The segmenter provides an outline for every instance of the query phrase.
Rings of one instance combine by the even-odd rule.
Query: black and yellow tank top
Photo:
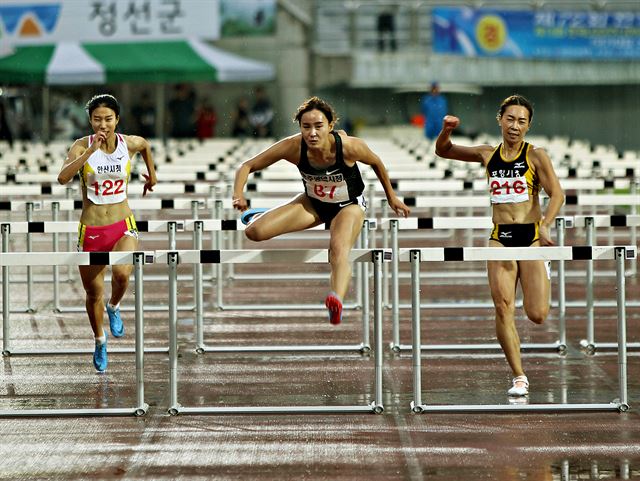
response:
[[[486,167],[486,171],[489,187],[490,198],[492,204],[507,203],[519,203],[529,201],[530,197],[538,195],[539,189],[539,180],[528,159],[528,155],[531,144],[523,142],[517,156],[511,160],[506,160],[502,155],[502,143],[496,147]]]

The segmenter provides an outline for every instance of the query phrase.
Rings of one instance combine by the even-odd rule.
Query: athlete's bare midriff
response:
[[[113,224],[130,216],[132,213],[127,200],[116,204],[94,204],[87,198],[85,190],[83,188],[83,208],[80,220],[82,224],[93,226],[103,226]]]
[[[492,204],[492,220],[494,224],[526,224],[538,222],[542,219],[542,214],[539,202],[539,197],[537,195],[530,197],[528,202],[502,204]]]

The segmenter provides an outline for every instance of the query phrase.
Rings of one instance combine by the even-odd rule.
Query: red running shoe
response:
[[[329,320],[331,324],[336,325],[340,324],[342,319],[342,311],[343,307],[342,302],[335,292],[330,292],[327,296],[325,300],[325,305],[329,311]]]

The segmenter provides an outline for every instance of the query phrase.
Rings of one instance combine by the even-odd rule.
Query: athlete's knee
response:
[[[508,319],[513,317],[515,310],[515,305],[514,301],[509,299],[503,298],[498,299],[494,298],[494,305],[497,319]]]
[[[548,316],[549,310],[549,306],[536,306],[536,307],[525,309],[526,314],[529,319],[536,324],[543,324]]]
[[[265,235],[265,233],[260,229],[259,225],[256,225],[254,221],[254,223],[248,225],[245,229],[245,236],[250,240],[256,242],[267,240],[269,237]]]
[[[88,304],[95,304],[103,302],[103,289],[97,288],[85,288],[86,296],[86,300]]]
[[[130,274],[128,270],[124,269],[115,269],[113,270],[112,271],[112,283],[114,283],[120,285],[126,285],[129,281],[129,276]]]

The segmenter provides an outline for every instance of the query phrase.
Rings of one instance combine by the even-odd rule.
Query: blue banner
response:
[[[437,7],[432,10],[433,26],[433,53],[459,55],[473,57],[509,57],[516,58],[614,60],[640,58],[640,12],[602,12],[580,11],[474,9],[465,7]]]

